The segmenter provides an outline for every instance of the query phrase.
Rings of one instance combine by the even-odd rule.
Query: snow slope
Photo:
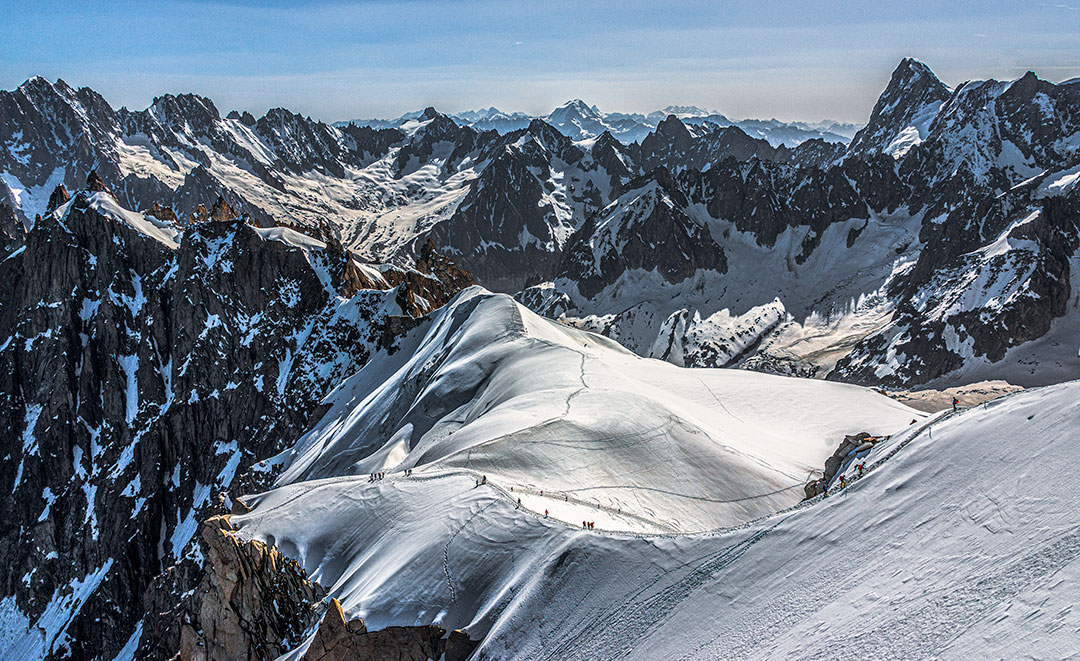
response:
[[[498,623],[509,599],[562,550],[583,544],[617,549],[625,539],[726,528],[749,522],[799,503],[803,485],[848,432],[893,433],[925,415],[862,387],[731,370],[689,370],[633,355],[608,339],[542,319],[506,297],[474,288],[461,294],[394,356],[379,356],[327,397],[330,410],[293,450],[273,491],[246,499],[255,511],[234,518],[242,534],[277,544],[373,629],[388,625],[436,622],[482,635]],[[595,521],[598,531],[582,531],[582,520]],[[372,482],[368,474],[382,470],[388,477]]]
[[[813,659],[858,658],[1066,658],[1080,654],[1080,614],[1075,607],[1080,588],[1080,534],[1070,501],[1080,483],[1075,471],[1049,468],[1073,464],[1077,453],[1072,431],[1080,417],[1080,381],[1024,391],[957,414],[948,413],[894,435],[865,458],[869,471],[845,490],[739,528],[709,534],[648,536],[575,530],[514,510],[503,494],[473,486],[465,476],[387,480],[373,485],[326,480],[270,492],[252,515],[238,518],[245,534],[277,541],[323,580],[339,577],[333,588],[353,615],[366,616],[369,626],[436,620],[485,638],[475,658],[524,659],[668,658]]]
[[[930,429],[896,436],[867,459],[868,466],[899,449],[894,456],[840,494],[743,529],[711,536],[570,543],[562,556],[547,558],[481,647],[480,658],[585,659],[628,655],[632,658],[834,659],[839,658],[1073,658],[1080,653],[1080,614],[1075,607],[1080,588],[1080,531],[1071,504],[1080,479],[1073,470],[1047,472],[1047,466],[1071,465],[1078,458],[1073,430],[1080,419],[1080,381],[1022,392],[941,420]]]
[[[412,356],[390,377],[375,363],[338,388],[330,398],[332,409],[297,445],[279,484],[415,468],[418,476],[448,471],[488,476],[502,488],[519,491],[527,508],[556,511],[587,507],[582,517],[567,512],[566,520],[594,519],[598,505],[611,519],[603,527],[654,532],[699,530],[738,524],[799,501],[802,486],[846,434],[864,430],[885,434],[910,422],[914,412],[864,388],[724,370],[688,370],[633,355],[609,339],[544,320],[507,297],[474,288],[459,297],[435,323]]]

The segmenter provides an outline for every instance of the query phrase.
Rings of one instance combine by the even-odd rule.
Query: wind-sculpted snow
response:
[[[490,475],[503,487],[523,488],[532,509],[598,505],[612,520],[605,527],[641,530],[697,530],[740,523],[797,501],[806,478],[828,455],[837,439],[857,428],[885,433],[910,421],[911,411],[865,389],[723,370],[686,370],[631,354],[610,340],[543,319],[506,297],[473,289],[442,312],[412,356],[390,375],[382,358],[339,387],[329,399],[330,411],[296,446],[278,484],[416,468],[418,476],[437,469]]]
[[[481,634],[492,626],[524,581],[542,570],[537,563],[579,543],[582,520],[594,522],[597,530],[660,534],[694,532],[742,524],[799,503],[805,483],[847,432],[892,433],[924,415],[870,390],[852,386],[731,370],[689,370],[631,354],[609,339],[542,319],[508,298],[475,288],[463,292],[394,356],[378,356],[327,398],[328,412],[295,447],[273,491],[246,499],[255,511],[233,519],[244,535],[276,543],[371,627],[400,623],[436,623],[454,628],[468,625]],[[371,481],[370,473],[385,473],[385,479]]]
[[[1080,484],[1071,471],[1046,480],[1046,466],[1069,461],[1075,450],[1069,431],[1080,416],[1080,382],[1023,392],[956,414],[943,414],[903,429],[864,456],[864,476],[847,467],[848,487],[816,500],[731,530],[689,535],[646,535],[582,529],[515,506],[516,496],[493,470],[486,486],[476,487],[473,474],[418,464],[410,478],[395,472],[372,484],[366,476],[327,478],[282,486],[259,498],[255,512],[239,518],[241,534],[277,542],[338,596],[347,612],[376,627],[436,621],[484,638],[476,659],[715,658],[904,658],[1067,657],[1080,651],[1075,634],[1080,622],[1072,604],[1080,584],[1080,537],[1068,501]]]

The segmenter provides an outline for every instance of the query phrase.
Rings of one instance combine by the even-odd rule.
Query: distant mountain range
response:
[[[708,123],[720,127],[737,126],[749,136],[766,140],[774,147],[785,145],[790,148],[813,138],[835,143],[847,143],[859,129],[859,125],[826,120],[814,123],[751,119],[732,120],[716,111],[710,111],[694,106],[671,106],[647,114],[633,113],[605,113],[579,99],[573,99],[544,116],[532,116],[519,112],[506,113],[494,107],[448,115],[456,122],[482,131],[491,130],[504,134],[526,128],[534,119],[540,119],[574,140],[586,140],[595,138],[606,132],[624,144],[640,141],[653,132],[658,124],[669,116],[676,116],[686,124],[699,125]],[[359,119],[335,123],[339,127],[352,125],[376,128],[396,128],[423,115],[421,110],[390,120],[370,119]]]
[[[508,470],[531,489],[563,470],[565,503],[615,522],[638,516],[639,532],[733,524],[799,501],[803,481],[852,427],[803,437],[806,459],[797,465],[731,450],[768,421],[776,444],[805,431],[825,404],[850,427],[867,404],[905,425],[910,412],[852,383],[883,388],[940,387],[1000,378],[1030,387],[1080,377],[1080,82],[1052,83],[1035,76],[946,85],[921,61],[901,61],[862,128],[847,143],[839,127],[804,127],[795,146],[697,109],[672,107],[658,115],[608,115],[575,101],[542,118],[506,116],[492,109],[454,118],[428,108],[385,125],[329,125],[278,107],[257,117],[219,111],[210,98],[165,94],[144,110],[115,109],[95,91],[37,77],[0,94],[0,429],[1,475],[0,630],[15,658],[198,658],[274,658],[310,639],[331,589],[351,609],[375,603],[376,622],[427,642],[415,658],[441,658],[445,631],[428,627],[440,612],[505,646],[521,600],[545,594],[546,586],[517,584],[506,577],[571,572],[591,550],[564,551],[587,534],[576,525],[551,536],[540,514],[507,530],[516,544],[537,530],[535,566],[458,535],[473,520],[511,521],[517,496],[474,487],[472,472],[430,477],[421,471]],[[668,484],[699,468],[755,464],[754,479],[717,499],[713,482],[687,500],[653,479],[656,460],[677,455]],[[645,478],[599,503],[572,482],[615,479],[633,464]],[[1007,424],[1039,431],[1042,411],[1022,405]],[[241,540],[221,514],[231,510],[264,536]],[[365,565],[358,535],[378,535],[379,560]],[[685,367],[732,367],[706,379],[643,356]],[[322,634],[360,634],[364,625],[337,619]],[[572,463],[596,449],[639,454]],[[265,493],[248,519],[238,494]],[[848,382],[843,385],[777,378],[777,374]],[[580,648],[583,659],[610,656],[605,649]],[[798,412],[772,397],[789,389]],[[398,502],[409,504],[389,518],[379,508]],[[321,478],[349,482],[320,492]],[[618,375],[654,373],[639,383]],[[545,652],[564,659],[573,645]],[[369,475],[395,470],[386,483]]]

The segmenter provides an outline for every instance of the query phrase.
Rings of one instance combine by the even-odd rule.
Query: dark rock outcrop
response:
[[[577,282],[579,291],[586,296],[594,295],[615,282],[624,272],[634,269],[658,272],[666,282],[680,282],[702,269],[722,273],[728,270],[725,253],[712,237],[709,231],[686,213],[687,200],[665,168],[660,168],[627,184],[625,194],[602,215],[594,216],[572,238],[567,248],[561,272],[564,276]]]
[[[894,71],[888,85],[877,101],[866,126],[855,135],[847,149],[850,154],[869,154],[880,153],[892,143],[901,131],[912,124],[920,116],[928,113],[931,120],[935,109],[950,97],[950,91],[925,64],[911,58],[904,58]]]
[[[241,540],[236,536],[227,515],[212,517],[199,526],[199,542],[205,562],[202,578],[192,595],[181,602],[180,608],[165,612],[168,616],[163,622],[160,614],[152,611],[153,635],[147,639],[158,643],[160,652],[179,649],[181,658],[217,661],[273,659],[299,644],[309,629],[318,621],[325,589],[309,580],[303,569],[293,560],[282,555],[276,548],[255,540]]]
[[[368,631],[363,621],[358,619],[347,621],[337,599],[331,599],[313,640],[303,657],[304,661],[349,661],[355,659],[398,659],[402,661],[425,661],[429,659],[441,659],[447,661],[465,661],[478,644],[461,631],[453,631],[447,637],[445,629],[434,625],[422,626],[394,626],[376,631]]]
[[[839,471],[848,456],[859,449],[868,450],[882,439],[864,432],[845,436],[843,441],[825,463],[822,477],[805,485],[804,490],[806,499],[812,498],[823,493]]]
[[[96,195],[80,191],[62,217],[44,216],[26,236],[25,249],[0,263],[0,425],[9,430],[0,447],[12,470],[0,473],[0,487],[12,496],[0,504],[0,550],[9,561],[0,570],[0,585],[29,625],[26,644],[40,656],[113,657],[127,642],[143,613],[143,592],[157,574],[194,558],[190,541],[198,521],[214,511],[213,492],[263,487],[273,474],[256,468],[257,460],[276,454],[305,431],[322,396],[379,350],[396,342],[393,304],[400,292],[361,289],[347,275],[327,284],[321,274],[330,273],[334,252],[240,222],[206,222],[187,227],[178,248],[99,208]],[[61,603],[68,632],[33,628],[54,597]],[[171,573],[171,600],[196,587],[202,577],[197,568]],[[356,307],[356,314],[336,315],[341,305]],[[95,589],[74,592],[89,580]]]
[[[63,184],[59,184],[53,191],[50,196],[47,206],[47,211],[52,211],[58,208],[70,199],[70,195]]]

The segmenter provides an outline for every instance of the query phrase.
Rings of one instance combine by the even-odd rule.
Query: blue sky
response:
[[[1015,78],[1030,69],[1053,82],[1080,76],[1080,2],[909,2],[786,2],[591,2],[460,0],[437,2],[112,2],[0,1],[0,87],[10,89],[35,74],[98,90],[116,107],[146,108],[154,96],[168,92],[195,92],[212,97],[222,112],[235,108],[261,115],[268,107],[281,106],[328,121],[357,117],[386,117],[430,105],[449,112],[494,105],[502,109],[543,113],[571,98],[581,98],[606,110],[648,111],[672,104],[693,104],[716,109],[732,117],[776,117],[783,119],[864,121],[893,68],[904,55],[923,60],[950,86],[971,78]]]

